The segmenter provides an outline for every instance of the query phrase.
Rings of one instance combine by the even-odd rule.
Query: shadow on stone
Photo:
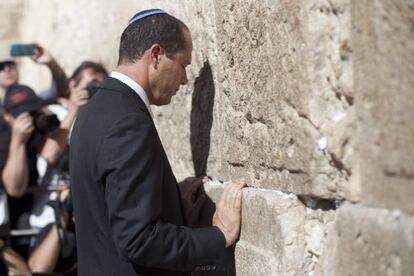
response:
[[[196,79],[194,85],[194,91],[192,95],[192,102],[190,130],[190,139],[193,163],[196,177],[206,175],[207,165],[210,147],[210,136],[213,120],[213,113],[215,90],[212,72],[209,62],[206,61],[200,71],[199,75]]]
[[[207,163],[209,155],[211,138],[211,130],[213,122],[213,113],[215,93],[214,81],[211,68],[209,62],[206,61],[200,71],[198,76],[195,81],[194,86],[194,91],[192,97],[192,104],[190,130],[190,139],[193,163],[196,178],[207,174]],[[223,272],[193,272],[192,276],[206,276],[210,275],[223,276],[232,276],[236,275],[235,270],[235,260],[234,253],[235,249],[234,246],[226,250],[227,270]],[[216,209],[216,205],[212,199],[209,196],[200,216],[200,226],[212,226],[212,218]]]

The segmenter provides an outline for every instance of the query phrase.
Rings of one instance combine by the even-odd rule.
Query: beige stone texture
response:
[[[328,198],[345,197],[349,191],[347,185],[351,170],[352,152],[349,148],[352,131],[346,132],[336,126],[346,137],[339,139],[334,138],[336,134],[331,131],[344,116],[352,118],[353,91],[352,76],[352,55],[350,39],[350,1],[216,1],[217,27],[217,38],[219,51],[218,86],[222,97],[219,103],[221,113],[218,118],[221,122],[221,130],[219,134],[222,138],[222,175],[226,176],[247,174],[253,185],[270,189],[277,189],[300,194],[310,194]],[[340,158],[330,152],[330,147],[342,149]],[[334,145],[335,141],[343,142],[348,141],[339,145]]]
[[[238,275],[307,275],[313,271],[323,251],[328,231],[335,217],[335,210],[328,211],[316,210],[305,207],[302,202],[298,200],[296,196],[278,191],[269,191],[256,188],[245,188],[243,194],[242,225],[240,239],[235,248],[235,270]],[[205,188],[215,202],[219,201],[223,186],[212,185]]]
[[[359,0],[353,2],[352,15],[354,28],[352,34],[354,49],[354,65],[356,100],[356,111],[358,119],[357,130],[357,158],[360,194],[358,199],[368,205],[403,209],[414,213],[414,126],[413,122],[414,94],[414,1],[397,0],[385,1],[375,1]]]
[[[1,14],[0,19],[0,26],[3,26],[0,29],[0,59],[9,57],[9,44],[17,42],[17,38],[19,35],[19,28],[18,30],[19,21],[22,16],[21,10],[22,8],[22,2],[18,0],[14,1],[15,0],[3,0],[0,3]]]
[[[325,250],[314,275],[325,275],[329,276],[344,275],[393,275],[408,276],[413,275],[414,269],[414,217],[406,214],[397,209],[392,210],[367,207],[361,205],[345,204],[339,210],[334,225],[325,246]]]
[[[349,192],[348,181],[352,171],[352,127],[345,131],[339,123],[343,116],[353,118],[351,106],[353,102],[352,63],[350,36],[350,0],[281,2],[255,1],[203,1],[195,3],[186,1],[180,4],[180,10],[174,3],[163,1],[140,2],[122,1],[101,3],[97,1],[72,1],[67,3],[55,0],[39,2],[24,1],[19,28],[22,33],[18,39],[23,42],[38,41],[53,53],[69,74],[82,60],[89,59],[103,62],[110,71],[115,67],[120,35],[128,19],[134,12],[144,8],[161,7],[182,19],[191,29],[194,42],[193,63],[188,71],[190,83],[181,89],[170,106],[154,109],[160,134],[178,179],[182,179],[193,174],[201,175],[207,173],[227,180],[233,175],[242,175],[248,177],[254,186],[328,198],[344,198]],[[21,81],[30,84],[38,90],[48,88],[50,77],[47,68],[35,64],[27,58],[22,58]],[[325,140],[328,146],[321,146],[317,143]],[[331,148],[340,151],[340,155],[331,152]],[[345,135],[337,139],[338,133]]]
[[[226,275],[374,275],[414,275],[414,221],[414,123],[414,0],[296,0],[262,1],[254,0],[161,1],[41,0],[35,1],[1,0],[0,23],[7,27],[0,30],[0,50],[8,49],[10,42],[30,43],[36,40],[50,50],[69,75],[80,62],[86,59],[102,62],[110,72],[116,67],[120,35],[129,18],[140,9],[159,7],[182,19],[191,30],[194,45],[193,60],[187,71],[189,83],[180,90],[169,106],[153,109],[158,130],[178,180],[194,175],[208,174],[227,181],[234,176],[246,176],[251,187],[244,190],[241,235]],[[37,65],[28,58],[19,58],[21,82],[33,86],[37,91],[49,87],[50,77],[46,67]],[[202,216],[208,225],[222,190],[222,186],[206,186],[207,191],[212,199]],[[360,202],[354,206],[349,201]],[[343,199],[344,204],[336,211]]]
[[[217,52],[216,47],[215,14],[213,1],[207,1],[195,2],[183,1],[177,9],[177,3],[169,1],[84,1],[78,0],[66,2],[55,0],[45,0],[43,1],[22,1],[21,10],[22,15],[19,19],[18,29],[21,31],[21,35],[12,31],[19,42],[24,43],[37,42],[49,49],[66,71],[69,76],[83,60],[92,60],[102,62],[110,72],[116,67],[120,36],[130,17],[140,10],[155,7],[162,8],[184,21],[191,29],[194,47],[193,61],[187,72],[189,80],[188,85],[182,88],[174,98],[171,105],[161,108],[154,107],[155,119],[162,139],[178,180],[194,174],[195,169],[199,174],[206,173],[208,163],[211,168],[220,167],[220,154],[215,152],[218,148],[213,149],[209,159],[210,145],[219,144],[218,137],[210,137],[210,131],[213,126],[213,112],[214,104],[207,104],[214,100],[216,77]],[[19,58],[21,82],[33,86],[36,91],[48,88],[50,84],[50,74],[46,67],[37,65],[28,58]],[[9,41],[1,41],[0,45],[8,47]],[[193,165],[193,159],[197,161],[197,165]],[[205,127],[200,131],[200,125]],[[210,118],[207,123],[205,117]]]

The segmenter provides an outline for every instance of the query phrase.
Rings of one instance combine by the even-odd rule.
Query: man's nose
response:
[[[181,85],[186,85],[188,82],[188,80],[186,72],[185,71],[183,79],[181,83]]]

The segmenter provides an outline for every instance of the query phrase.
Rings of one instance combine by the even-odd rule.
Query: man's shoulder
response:
[[[109,77],[102,83],[101,88],[101,90],[107,90],[119,92],[123,93],[126,92],[134,92],[130,87],[121,81],[115,78]]]
[[[92,98],[85,109],[92,113],[102,112],[109,116],[120,115],[128,113],[140,113],[147,114],[147,109],[144,103],[136,92],[126,85],[118,80],[113,78],[108,78],[103,84],[96,94]]]

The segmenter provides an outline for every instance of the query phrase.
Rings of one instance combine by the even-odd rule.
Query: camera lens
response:
[[[37,112],[33,112],[32,114],[35,130],[41,134],[47,135],[52,133],[53,132],[58,128],[60,124],[59,120],[55,114],[46,114],[42,112],[38,111]]]
[[[99,89],[101,85],[99,81],[95,80],[93,80],[87,85],[86,90],[87,90],[89,94],[89,98],[90,97],[94,96]]]

